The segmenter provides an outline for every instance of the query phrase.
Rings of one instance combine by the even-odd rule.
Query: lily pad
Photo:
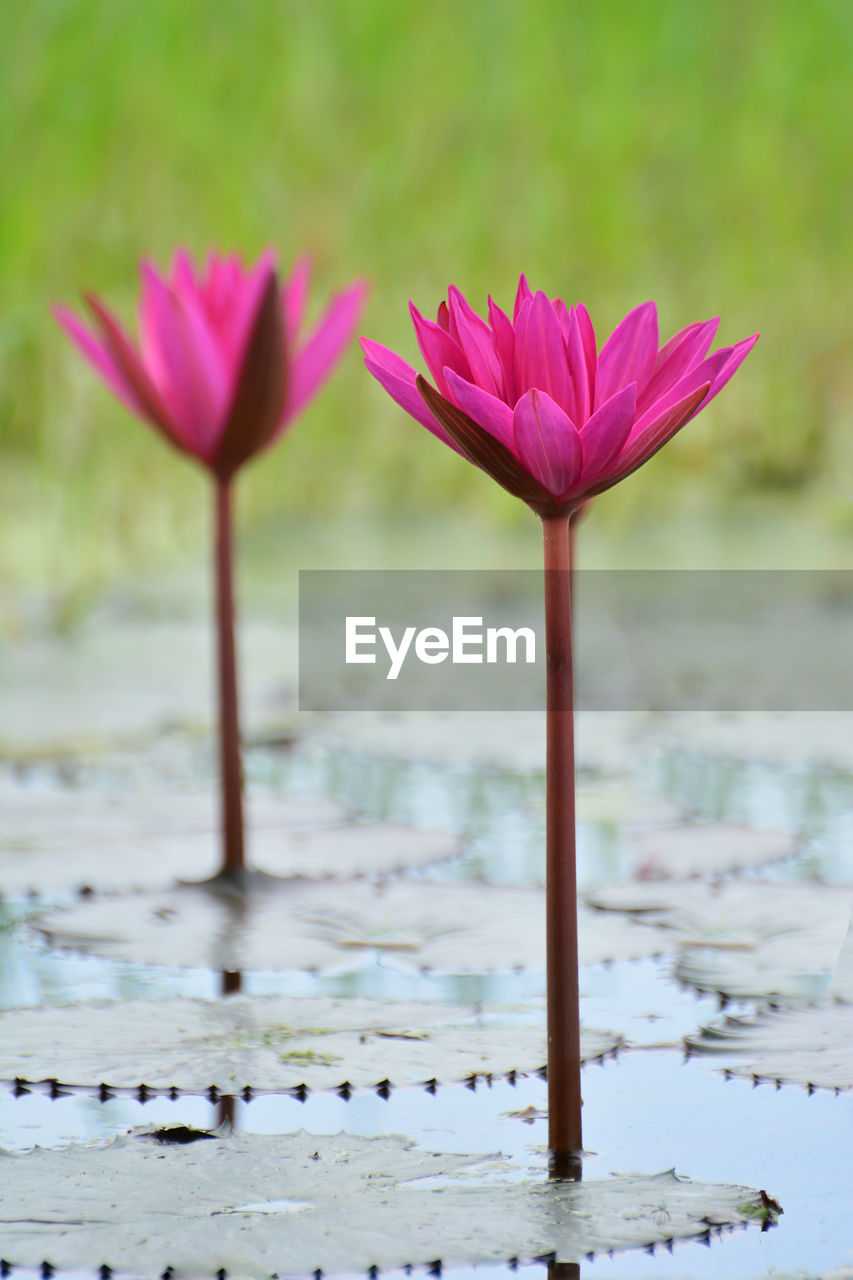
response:
[[[105,1146],[87,1148],[83,1164],[79,1150],[35,1151],[24,1156],[4,1156],[4,1251],[16,1265],[38,1267],[47,1256],[53,1265],[91,1270],[101,1265],[135,1273],[160,1274],[166,1269],[211,1274],[222,1268],[247,1277],[268,1277],[272,1272],[353,1271],[430,1263],[440,1256],[443,1264],[555,1255],[560,1261],[576,1261],[591,1253],[649,1245],[678,1238],[707,1237],[712,1229],[742,1225],[759,1212],[760,1196],[746,1187],[694,1183],[671,1172],[580,1183],[519,1180],[503,1159],[434,1155],[398,1138],[317,1137],[302,1133],[275,1137],[238,1135],[212,1142],[162,1146],[125,1137]]]
[[[319,885],[295,879],[243,897],[215,894],[185,885],[159,893],[96,900],[39,917],[36,925],[53,944],[136,962],[243,971],[340,968],[372,951],[389,955],[408,965],[456,973],[479,973],[517,968],[545,968],[545,898],[542,889],[507,888],[471,882],[441,883],[409,880],[378,886],[363,882],[330,881]],[[667,939],[659,932],[617,915],[596,912],[579,906],[579,951],[581,964],[646,957],[663,951]]]
[[[761,867],[794,856],[798,849],[798,841],[792,836],[780,832],[764,831],[740,825],[716,823],[709,824],[683,823],[652,829],[640,829],[630,833],[630,842],[634,852],[635,874],[645,879],[675,878],[682,879]]]
[[[853,1006],[827,1003],[819,1006],[762,1013],[753,1018],[729,1017],[720,1025],[706,1028],[685,1040],[690,1051],[718,1055],[731,1075],[841,1091],[853,1089]]]
[[[0,891],[10,895],[33,891],[46,895],[70,891],[85,885],[101,890],[151,888],[168,885],[177,879],[202,879],[217,872],[219,855],[218,821],[213,794],[122,787],[113,791],[26,784],[0,775]],[[322,878],[333,875],[381,874],[440,861],[459,851],[454,836],[388,824],[354,824],[340,806],[320,802],[249,797],[245,806],[248,822],[248,860],[252,866],[273,875]]]
[[[590,894],[587,899],[601,908],[634,914],[666,931],[682,953],[676,968],[676,976],[699,989],[718,992],[735,998],[813,1000],[828,989],[849,926],[852,892],[819,884],[775,883],[739,881],[713,887],[697,882],[643,883],[606,887]]]
[[[336,1088],[346,1082],[354,1088],[372,1088],[386,1080],[396,1087],[430,1081],[453,1083],[478,1075],[535,1074],[544,1064],[548,1053],[542,1019],[521,1025],[497,1008],[476,1019],[469,1009],[415,1002],[397,1003],[350,999],[234,996],[217,1002],[183,999],[152,1002],[137,1000],[9,1012],[0,1016],[0,1079],[57,1079],[64,1083],[124,1087],[177,1088],[183,1092],[205,1093],[214,1084],[220,1092],[279,1091],[304,1085],[313,1090]],[[609,1055],[621,1046],[620,1036],[585,1029],[581,1045],[584,1061]],[[85,1038],[78,1035],[81,1023],[86,1026]]]

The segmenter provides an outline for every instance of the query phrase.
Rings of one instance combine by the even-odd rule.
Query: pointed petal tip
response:
[[[49,313],[59,324],[64,326],[69,322],[73,322],[80,323],[76,313],[66,304],[59,300],[48,303],[48,309]]]

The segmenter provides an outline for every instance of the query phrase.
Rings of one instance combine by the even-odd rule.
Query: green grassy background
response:
[[[0,579],[82,597],[122,574],[198,556],[204,545],[208,514],[204,478],[120,409],[73,352],[48,315],[48,304],[92,287],[129,319],[134,309],[137,258],[148,253],[164,264],[173,245],[237,247],[249,255],[274,242],[285,264],[306,249],[315,259],[315,301],[358,274],[373,287],[362,331],[416,359],[406,300],[432,312],[451,280],[479,307],[490,292],[507,304],[520,269],[547,292],[587,302],[601,336],[637,301],[656,298],[664,331],[718,313],[724,342],[761,329],[762,341],[723,396],[645,470],[596,505],[596,522],[628,532],[661,510],[705,511],[722,529],[759,494],[795,524],[853,528],[853,329],[851,315],[853,157],[847,119],[853,68],[853,6],[846,0],[724,0],[705,7],[674,0],[436,0],[418,7],[385,0],[318,0],[31,0],[0,8],[2,195],[0,210]],[[240,485],[243,536],[266,546],[299,545],[300,529],[364,527],[375,520],[428,527],[473,510],[503,534],[526,519],[522,508],[406,419],[363,370],[355,346],[331,383],[273,452],[248,470]]]

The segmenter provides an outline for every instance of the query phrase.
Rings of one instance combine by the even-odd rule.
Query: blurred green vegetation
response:
[[[431,313],[452,280],[479,309],[490,292],[508,304],[520,269],[547,292],[587,302],[601,337],[639,300],[656,298],[665,332],[718,313],[724,342],[761,329],[761,342],[723,396],[647,468],[600,503],[602,518],[629,526],[641,513],[673,503],[725,512],[756,490],[777,492],[850,527],[853,492],[853,330],[849,302],[853,241],[849,98],[853,69],[853,7],[848,0],[723,0],[709,7],[670,0],[436,0],[419,7],[379,0],[31,0],[0,9],[2,199],[0,209],[0,579],[84,593],[133,566],[150,568],[203,548],[208,515],[204,479],[115,403],[53,325],[47,306],[93,288],[129,320],[135,304],[137,258],[148,254],[165,264],[173,245],[237,247],[250,257],[272,242],[286,265],[303,249],[315,257],[314,302],[358,274],[373,281],[362,331],[416,360],[406,300]],[[440,519],[476,507],[504,526],[525,520],[524,510],[404,416],[362,369],[355,345],[328,387],[284,440],[241,480],[241,523],[248,536],[270,539],[300,520]]]

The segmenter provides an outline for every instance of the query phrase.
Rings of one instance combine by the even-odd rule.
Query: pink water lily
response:
[[[511,320],[490,298],[487,320],[477,315],[453,286],[433,323],[409,304],[418,342],[434,385],[391,350],[362,338],[366,366],[395,400],[426,428],[525,502],[541,517],[543,524],[546,692],[546,991],[549,1175],[559,1179],[580,1179],[583,1159],[576,855],[572,609],[573,530],[586,502],[636,470],[722,389],[756,341],[757,335],[709,354],[718,321],[693,323],[659,347],[657,308],[649,301],[628,314],[599,350],[587,309],[532,292],[522,275]]]
[[[335,295],[310,333],[302,333],[310,270],[308,259],[299,259],[289,278],[279,285],[273,251],[265,251],[254,265],[246,268],[238,256],[210,253],[203,267],[197,267],[185,249],[175,252],[168,273],[162,276],[148,260],[140,263],[141,289],[138,314],[139,348],[110,311],[92,293],[85,296],[94,323],[90,328],[63,305],[53,308],[56,318],[99,376],[131,412],[153,424],[173,446],[197,459],[223,479],[280,435],[329,374],[353,332],[367,287],[358,281]]]
[[[300,259],[283,285],[278,282],[273,251],[265,251],[253,266],[246,268],[237,255],[209,254],[203,267],[197,267],[184,249],[178,249],[165,277],[148,261],[142,261],[138,321],[139,347],[97,296],[85,295],[94,322],[91,329],[66,307],[53,308],[57,320],[99,376],[131,412],[152,424],[175,448],[201,462],[212,475],[214,499],[214,544],[223,871],[230,886],[245,887],[246,877],[236,651],[234,627],[232,495],[235,475],[243,464],[279,436],[328,375],[353,332],[366,292],[365,283],[355,282],[334,296],[309,334],[302,331],[309,279],[309,260]]]
[[[691,323],[659,348],[657,309],[648,301],[627,315],[599,350],[588,312],[582,304],[571,305],[531,290],[522,274],[511,319],[490,298],[487,321],[476,314],[453,285],[434,323],[409,304],[421,352],[435,383],[434,387],[397,354],[369,339],[362,339],[366,367],[409,414],[543,516],[570,511],[633,472],[718,394],[756,342],[758,334],[708,355],[719,321]]]

